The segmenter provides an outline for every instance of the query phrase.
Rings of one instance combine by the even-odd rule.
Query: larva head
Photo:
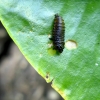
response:
[[[56,46],[56,50],[60,53],[62,53],[63,52],[63,48],[60,46]]]

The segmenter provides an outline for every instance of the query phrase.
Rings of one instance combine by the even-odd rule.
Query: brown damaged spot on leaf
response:
[[[51,74],[47,73],[45,79],[46,77],[46,82],[47,80],[49,84],[52,85],[54,79],[50,79],[50,75]]]
[[[46,74],[46,79],[50,78],[49,77],[49,73]]]

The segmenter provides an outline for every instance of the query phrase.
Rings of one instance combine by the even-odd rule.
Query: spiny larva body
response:
[[[52,33],[52,37],[50,38],[53,42],[53,48],[59,52],[62,53],[64,48],[64,43],[65,45],[64,40],[64,35],[65,37],[64,33],[65,35],[65,24],[63,19],[57,14],[55,14],[54,22],[53,27]]]

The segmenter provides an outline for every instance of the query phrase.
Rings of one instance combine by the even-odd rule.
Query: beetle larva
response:
[[[57,14],[55,14],[54,22],[53,27],[52,33],[52,37],[50,38],[53,42],[53,48],[59,52],[62,53],[64,48],[64,40],[65,28],[65,24],[63,19]]]

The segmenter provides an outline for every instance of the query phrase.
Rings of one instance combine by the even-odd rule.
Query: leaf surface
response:
[[[52,87],[60,93],[62,97],[66,100],[100,100],[100,1],[92,0],[83,0],[85,1],[79,0],[27,0],[29,1],[23,0],[0,0],[0,19],[2,23],[6,29],[13,40],[19,48],[25,57],[41,76],[45,78],[47,82],[52,82]],[[49,35],[51,34],[53,25],[54,16],[57,12],[64,20],[65,24],[65,46],[70,40],[73,41],[76,45],[76,49],[69,50],[66,46],[63,52],[59,55],[54,52],[57,52],[50,47],[50,46],[52,42],[49,39]]]

